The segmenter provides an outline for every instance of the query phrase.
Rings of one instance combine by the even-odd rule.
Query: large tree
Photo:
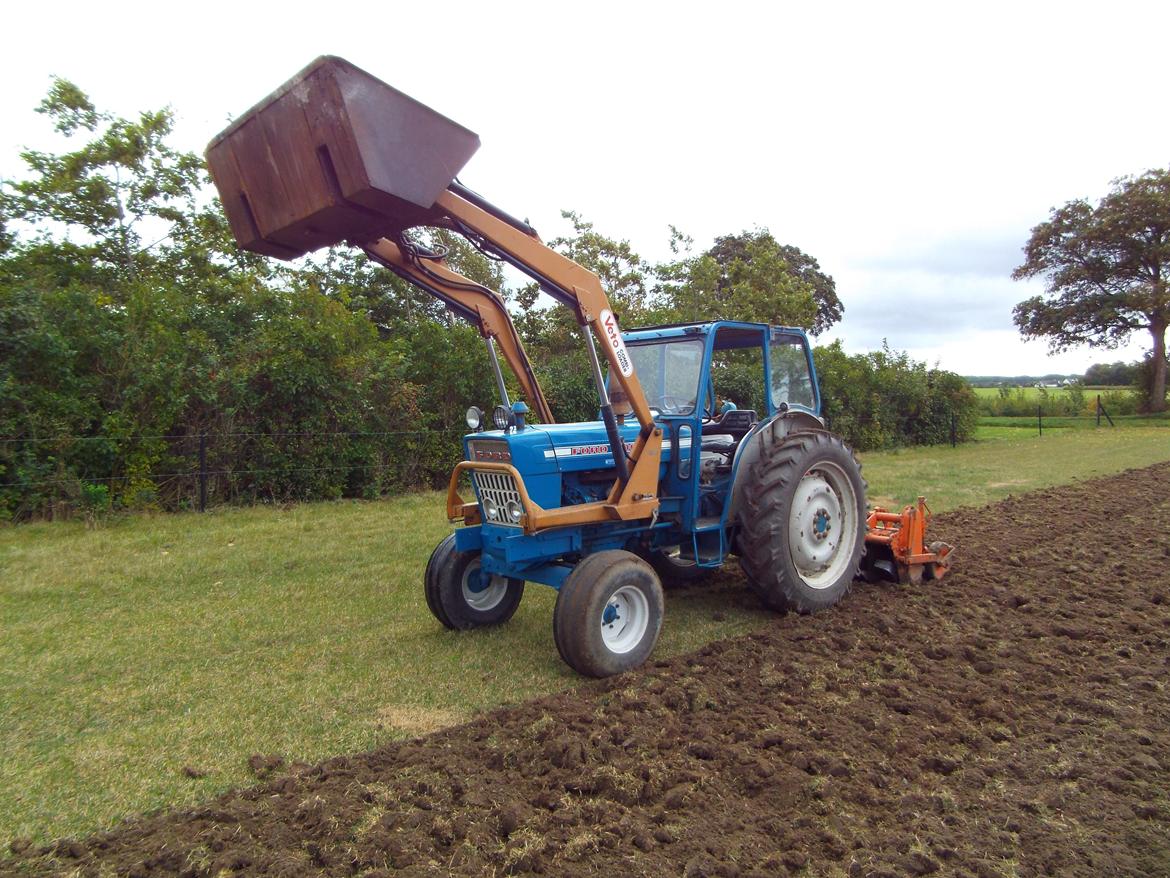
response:
[[[822,272],[816,260],[795,246],[779,244],[766,228],[718,237],[710,249],[696,256],[685,255],[692,244],[691,239],[674,230],[672,249],[684,257],[656,267],[666,301],[678,320],[735,319],[801,326],[817,334],[841,319],[843,308],[837,296],[833,279]]]
[[[729,290],[751,273],[753,260],[768,263],[768,272],[774,276],[785,275],[796,280],[811,293],[817,310],[809,328],[817,335],[841,320],[844,308],[837,295],[833,278],[822,271],[817,260],[796,246],[777,242],[768,230],[758,228],[752,231],[718,237],[707,253],[721,267],[716,286],[722,291]]]
[[[1034,228],[1025,248],[1026,261],[1012,273],[1016,279],[1040,276],[1046,279],[1046,292],[1018,304],[1014,310],[1015,323],[1026,338],[1046,338],[1054,352],[1079,344],[1111,348],[1127,341],[1135,331],[1148,331],[1152,339],[1152,367],[1148,399],[1151,412],[1166,410],[1166,334],[1170,314],[1170,170],[1154,169],[1139,176],[1116,179],[1110,192],[1095,206],[1080,198],[1052,210],[1050,218]]]

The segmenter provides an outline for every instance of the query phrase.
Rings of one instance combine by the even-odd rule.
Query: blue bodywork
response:
[[[594,552],[619,548],[646,550],[679,546],[702,567],[720,567],[729,547],[728,501],[739,461],[727,443],[713,443],[714,451],[703,450],[704,429],[716,436],[720,425],[712,417],[734,405],[719,407],[712,374],[724,352],[758,350],[762,364],[763,404],[752,432],[785,409],[820,415],[820,397],[807,336],[799,329],[730,321],[708,323],[653,327],[622,333],[627,346],[638,363],[637,373],[663,432],[659,490],[660,509],[656,521],[611,522],[563,527],[526,535],[520,527],[488,522],[456,530],[456,547],[462,551],[481,550],[483,571],[559,587],[579,559]],[[464,459],[507,459],[520,472],[531,500],[546,509],[605,499],[614,481],[614,460],[602,421],[539,425],[472,433],[464,437]],[[697,370],[676,369],[667,395],[668,356],[684,352]],[[636,441],[641,427],[630,417],[618,427],[629,448]],[[656,372],[655,357],[662,358],[654,383],[643,376]],[[679,341],[691,343],[685,348],[672,346]],[[694,405],[685,405],[691,392]]]

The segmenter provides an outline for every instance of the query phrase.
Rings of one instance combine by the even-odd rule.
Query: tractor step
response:
[[[724,548],[718,516],[696,519],[693,539],[689,541],[684,541],[679,550],[679,557],[688,560],[692,560],[702,564],[718,564],[722,562],[724,554]]]

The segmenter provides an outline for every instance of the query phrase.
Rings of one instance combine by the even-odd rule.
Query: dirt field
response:
[[[843,605],[818,617],[780,617],[770,629],[577,690],[493,712],[470,724],[366,754],[336,758],[317,766],[285,766],[274,757],[252,760],[261,785],[222,796],[201,809],[144,817],[112,833],[33,849],[16,842],[2,873],[362,875],[604,874],[662,876],[835,875],[1118,876],[1170,874],[1170,698],[1166,690],[1170,648],[1170,464],[938,517],[934,533],[960,544],[956,572],[942,583],[914,588],[861,585]]]

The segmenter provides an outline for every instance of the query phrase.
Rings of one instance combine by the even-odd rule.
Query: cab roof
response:
[[[774,326],[763,323],[739,321],[718,320],[714,321],[664,324],[635,328],[621,333],[626,343],[674,338],[694,337],[701,338],[721,330],[731,337],[721,338],[718,347],[737,347],[759,344],[759,333],[763,331],[774,331],[800,338],[807,342],[806,333],[800,327]]]

